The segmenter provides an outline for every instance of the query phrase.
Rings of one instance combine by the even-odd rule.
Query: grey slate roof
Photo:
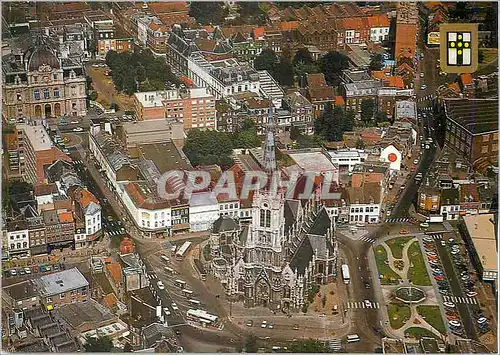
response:
[[[76,267],[71,269],[61,271],[53,274],[41,276],[37,281],[39,288],[40,296],[47,297],[76,289],[85,287],[89,285],[89,282]]]
[[[300,202],[297,200],[286,200],[284,206],[285,228],[285,230],[289,230],[288,229],[297,219],[298,215],[298,211]]]
[[[213,233],[218,233],[228,231],[233,231],[238,230],[238,225],[235,220],[230,217],[226,216],[221,216],[214,222],[213,227]]]
[[[314,221],[308,233],[308,234],[324,236],[331,225],[331,220],[325,208],[321,208],[320,212],[319,212]]]

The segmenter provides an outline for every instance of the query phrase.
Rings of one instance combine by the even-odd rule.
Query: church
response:
[[[210,239],[211,259],[209,269],[221,282],[225,288],[226,294],[234,300],[243,301],[245,307],[265,306],[275,310],[299,311],[303,306],[309,291],[314,285],[332,282],[336,276],[338,247],[334,235],[334,223],[323,206],[318,203],[317,197],[313,194],[310,199],[304,200],[286,198],[283,192],[274,193],[265,188],[254,194],[251,213],[252,217],[249,224],[241,224],[236,220],[227,216],[222,216],[214,223]],[[271,109],[270,113],[264,150],[264,169],[268,174],[276,170],[273,118]]]

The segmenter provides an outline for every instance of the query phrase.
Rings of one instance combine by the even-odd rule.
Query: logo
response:
[[[450,73],[472,73],[477,70],[478,62],[478,24],[466,23],[459,24],[455,23],[440,24],[440,64],[443,71]]]
[[[398,159],[396,154],[394,153],[390,153],[388,156],[388,160],[392,163],[396,162],[397,160]]]

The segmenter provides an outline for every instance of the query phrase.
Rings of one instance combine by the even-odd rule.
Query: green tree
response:
[[[293,64],[294,66],[300,63],[305,64],[303,65],[313,64],[315,63],[313,59],[311,54],[307,48],[303,47],[298,50],[293,58]]]
[[[373,119],[375,112],[376,104],[375,106],[375,101],[372,99],[364,99],[366,100],[362,100],[361,107],[361,120],[366,123],[371,121]]]
[[[372,71],[378,71],[382,69],[383,65],[383,57],[381,54],[377,53],[376,53],[371,56],[371,58],[369,68]]]
[[[253,335],[249,335],[251,336],[246,337],[245,342],[245,351],[248,353],[256,353],[258,350],[258,346],[256,337]]]
[[[363,149],[365,148],[365,144],[364,141],[360,138],[359,137],[356,143],[356,149]]]
[[[294,79],[293,68],[291,62],[291,55],[289,49],[284,49],[280,58],[278,66],[275,72],[274,78],[277,80],[280,85],[290,87],[294,85]]]
[[[324,342],[316,339],[308,339],[306,340],[299,340],[292,343],[290,347],[290,352],[295,353],[327,353],[331,351],[326,347]]]
[[[349,131],[353,131],[355,124],[355,115],[354,111],[348,109],[348,110],[345,111],[345,114],[343,122],[343,130],[344,132]]]
[[[349,68],[349,61],[347,56],[339,52],[334,51],[328,53],[322,58],[320,62],[322,71],[328,84],[335,86],[338,84],[340,75],[343,70]]]
[[[485,51],[480,49],[478,52],[478,62],[480,63],[484,63],[485,56],[484,52]]]
[[[229,12],[227,8],[224,3],[220,2],[215,2],[209,1],[205,2],[197,1],[191,1],[190,4],[190,15],[196,19],[196,21],[202,25],[217,24],[223,24]]]
[[[260,55],[255,58],[254,63],[254,68],[257,70],[266,70],[273,74],[276,70],[279,64],[279,60],[277,55],[271,48],[266,48],[262,50]]]
[[[327,103],[323,112],[315,121],[315,133],[321,136],[328,141],[338,141],[342,140],[343,136],[343,127],[345,123],[344,115],[344,111],[342,108],[338,107],[333,108],[332,103]]]
[[[111,68],[113,67],[120,55],[115,51],[111,50],[107,52],[105,59],[106,65]]]
[[[295,125],[291,125],[290,132],[290,139],[293,140],[297,140],[302,133],[301,132]]]
[[[103,336],[98,338],[88,337],[86,338],[86,342],[84,346],[86,352],[110,352],[113,348],[113,344],[111,340],[108,336]]]
[[[376,113],[375,118],[376,122],[378,123],[389,122],[389,119],[385,112],[380,111]]]
[[[91,91],[88,96],[89,100],[94,101],[97,99],[98,95],[96,91]]]

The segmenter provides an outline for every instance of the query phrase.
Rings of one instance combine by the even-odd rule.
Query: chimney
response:
[[[478,224],[476,222],[475,227],[476,231],[478,228]]]

